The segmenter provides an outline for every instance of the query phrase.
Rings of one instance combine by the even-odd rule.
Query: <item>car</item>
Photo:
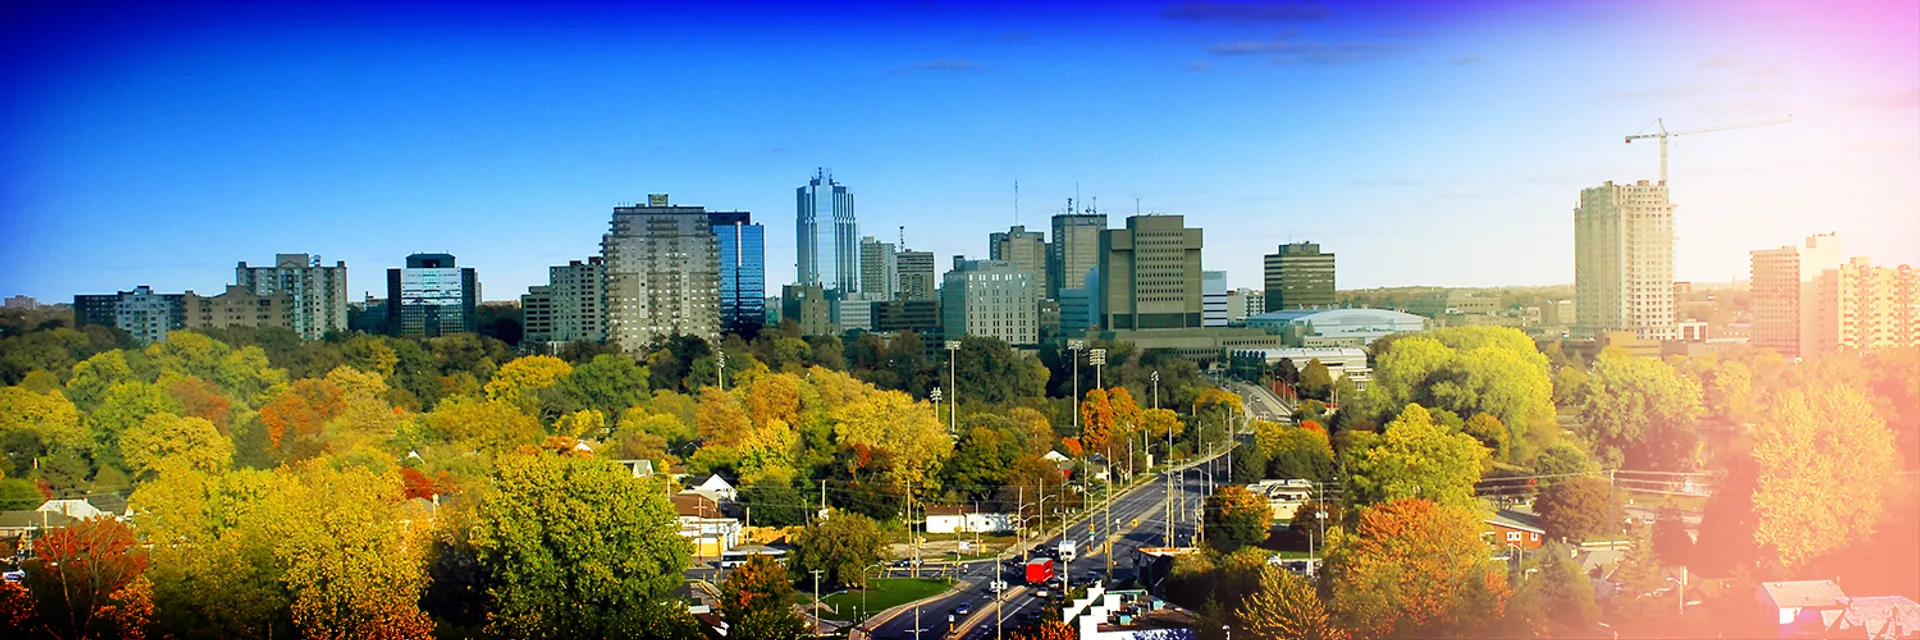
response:
[[[900,559],[891,564],[894,567],[903,568],[910,567],[913,563],[912,559]]]
[[[953,613],[958,616],[966,616],[971,614],[971,604],[968,602],[962,602],[953,608]]]
[[[985,590],[989,593],[998,593],[1007,589],[1007,582],[1000,580],[996,580],[988,583]]]
[[[1036,590],[1034,594],[1035,598],[1044,599],[1050,597],[1050,591],[1045,588],[1041,588]]]

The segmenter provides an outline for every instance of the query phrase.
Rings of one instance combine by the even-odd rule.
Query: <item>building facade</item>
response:
[[[938,283],[935,278],[935,265],[934,254],[929,251],[908,251],[899,251],[896,258],[900,284],[898,298],[911,301],[934,301],[938,299],[936,294]]]
[[[717,344],[721,330],[719,244],[704,207],[671,205],[667,194],[649,194],[648,206],[615,207],[609,232],[603,236],[602,249],[605,264],[607,340],[632,354],[644,350],[656,337],[682,335],[695,336]]]
[[[1336,305],[1336,265],[1335,254],[1321,251],[1320,245],[1311,241],[1279,245],[1276,253],[1264,257],[1264,307],[1262,312],[1295,309],[1318,309],[1331,308]]]
[[[1042,295],[1051,298],[1046,292],[1058,290],[1048,285],[1051,276],[1049,267],[1049,248],[1043,231],[1027,231],[1023,225],[1015,225],[1005,232],[992,232],[989,238],[989,259],[1012,262],[1019,269],[1032,273]]]
[[[956,340],[969,336],[998,338],[1012,345],[1032,345],[1037,343],[1039,335],[1038,294],[1034,276],[1008,261],[992,260],[972,260],[945,274],[941,290],[942,325],[947,339]]]
[[[891,299],[900,293],[900,276],[897,260],[897,248],[891,243],[881,242],[871,236],[865,236],[860,240],[860,292],[879,296],[883,299]]]
[[[1203,308],[1202,327],[1227,327],[1230,319],[1229,300],[1229,293],[1227,285],[1227,273],[1223,271],[1203,271],[1202,276],[1203,298]]]
[[[1818,305],[1820,287],[1816,281],[1828,271],[1840,268],[1843,263],[1842,242],[1836,234],[1810,236],[1800,245],[1751,252],[1750,309],[1752,328],[1751,344],[1773,350],[1787,357],[1816,354],[1832,346],[1831,339],[1825,346],[1821,344],[1823,318]],[[1834,315],[1830,312],[1825,318],[1830,320]]]
[[[766,288],[763,226],[752,222],[750,211],[709,212],[709,220],[716,242],[718,261],[720,323],[722,331],[741,335],[750,340],[764,324]]]
[[[1264,296],[1262,291],[1241,288],[1228,292],[1227,297],[1227,312],[1229,325],[1243,324],[1248,317],[1264,312]]]
[[[185,329],[186,313],[183,294],[155,294],[149,286],[141,285],[130,291],[122,291],[115,294],[80,295],[74,297],[74,319],[76,328],[92,324],[114,327],[127,332],[142,345],[165,341],[169,331]]]
[[[1087,272],[1099,265],[1101,260],[1100,233],[1107,228],[1107,217],[1090,209],[1084,213],[1067,213],[1054,215],[1051,221],[1052,240],[1048,247],[1048,269],[1046,297],[1057,299],[1061,288],[1069,288],[1080,282]]]
[[[832,306],[825,293],[824,289],[818,285],[783,285],[781,302],[782,314],[782,322],[792,321],[797,324],[803,336],[817,336],[838,334],[833,324]]]
[[[831,299],[835,321],[838,332],[842,333],[854,331],[875,331],[873,320],[873,306],[891,299],[879,293],[857,292]]]
[[[273,267],[252,267],[243,261],[237,264],[235,283],[253,296],[268,297],[285,294],[289,299],[292,311],[292,330],[304,340],[320,340],[329,332],[348,331],[347,308],[350,301],[347,280],[347,268],[343,260],[324,267],[319,255],[301,254],[276,254]]]
[[[181,300],[184,316],[184,328],[191,330],[228,328],[233,327],[278,328],[295,329],[296,317],[300,312],[291,294],[255,295],[242,285],[228,285],[223,293],[212,296],[202,296],[192,291],[184,293]]]
[[[1630,331],[1643,340],[1669,340],[1674,337],[1673,250],[1674,206],[1670,203],[1667,186],[1643,180],[1629,186],[1607,182],[1601,186],[1582,190],[1575,218],[1576,334],[1589,336],[1608,331]]]
[[[475,308],[481,296],[475,269],[457,267],[455,257],[449,254],[421,254],[408,255],[405,268],[388,269],[388,292],[386,309],[388,330],[393,336],[422,338],[474,332],[476,324]]]
[[[523,342],[545,344],[552,347],[576,341],[601,342],[606,340],[605,324],[607,315],[604,259],[593,255],[586,261],[572,261],[567,265],[549,267],[549,284],[531,287],[521,299]]]
[[[895,300],[875,303],[871,307],[873,317],[871,321],[873,331],[884,333],[903,331],[912,331],[927,336],[941,335],[941,320],[938,301],[919,301]]]
[[[1820,332],[1814,346],[1819,354],[1843,348],[1864,352],[1916,346],[1916,331],[1920,329],[1920,304],[1916,304],[1916,271],[1909,266],[1887,267],[1874,266],[1866,257],[1856,257],[1840,267],[1823,274],[1817,280],[1818,301],[1814,306]]]
[[[1183,215],[1141,215],[1129,217],[1125,228],[1102,230],[1099,235],[1099,315],[1096,324],[1106,330],[1197,328],[1202,326],[1203,298],[1201,253],[1203,238],[1202,229],[1185,227]]]
[[[553,352],[562,344],[555,339],[553,312],[554,303],[551,285],[532,285],[520,299],[520,304],[522,331],[522,349]]]
[[[797,273],[800,284],[818,284],[829,290],[851,292],[859,290],[859,275],[858,228],[854,212],[854,198],[846,187],[834,181],[829,170],[822,168],[808,184],[797,189]]]

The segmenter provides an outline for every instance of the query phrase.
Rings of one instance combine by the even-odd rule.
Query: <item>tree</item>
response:
[[[1481,413],[1473,416],[1466,421],[1461,431],[1473,437],[1490,450],[1493,460],[1506,461],[1510,454],[1510,435],[1506,426],[1492,415]]]
[[[273,559],[282,569],[281,581],[292,594],[290,609],[295,627],[307,638],[368,638],[429,640],[434,625],[417,606],[425,584],[424,563],[426,516],[402,501],[403,487],[395,475],[378,476],[363,468],[337,469],[318,461],[276,471],[273,493],[265,496],[257,514],[266,533],[273,541]]]
[[[1293,575],[1275,566],[1267,565],[1260,571],[1260,587],[1235,613],[1240,628],[1258,640],[1345,640],[1348,636],[1344,630],[1336,626],[1313,586],[1304,579]]]
[[[1537,455],[1532,464],[1533,473],[1544,476],[1568,476],[1589,474],[1597,471],[1597,467],[1585,452],[1573,444],[1562,442],[1549,447]],[[1565,478],[1557,477],[1541,478],[1541,486],[1551,484]]]
[[[947,433],[947,428],[936,419],[930,404],[916,401],[897,391],[876,391],[861,383],[865,395],[844,405],[835,413],[840,422],[833,429],[841,447],[862,446],[885,453],[885,464],[882,468],[895,489],[902,491],[909,487],[919,487],[936,476],[953,449],[953,442]]]
[[[1374,418],[1383,419],[1410,402],[1464,416],[1487,413],[1520,434],[1552,427],[1556,419],[1549,362],[1529,338],[1518,330],[1502,327],[1471,326],[1446,328],[1374,342],[1374,377],[1361,404]]]
[[[1243,547],[1255,545],[1267,539],[1271,530],[1272,514],[1269,502],[1265,497],[1254,494],[1240,486],[1227,486],[1207,497],[1203,505],[1205,526],[1209,545],[1224,552],[1230,552]]]
[[[1591,580],[1566,547],[1550,543],[1542,555],[1541,572],[1529,580],[1529,586],[1540,585],[1547,617],[1575,631],[1587,631],[1599,620],[1599,609],[1596,603]]]
[[[791,579],[783,566],[768,556],[754,555],[747,563],[731,572],[721,585],[720,611],[730,627],[728,637],[743,640],[793,640],[809,633],[804,619],[794,608],[795,596]]]
[[[1079,406],[1081,431],[1077,436],[1084,447],[1091,451],[1104,452],[1115,434],[1115,421],[1113,409],[1106,390],[1097,388],[1087,391]]]
[[[1358,507],[1403,498],[1420,497],[1443,505],[1469,507],[1478,504],[1472,490],[1488,457],[1488,450],[1467,434],[1445,432],[1434,424],[1430,414],[1418,405],[1408,405],[1403,413],[1386,427],[1386,432],[1375,445],[1349,449],[1342,454],[1346,461],[1349,505]]]
[[[231,440],[224,436],[206,419],[195,417],[182,417],[164,413],[147,415],[142,423],[123,432],[119,440],[119,447],[130,471],[140,475],[151,471],[167,460],[174,459],[193,468],[214,473],[223,470],[230,464],[234,449]]]
[[[1535,505],[1547,534],[1577,544],[1589,536],[1611,534],[1615,528],[1611,526],[1614,504],[1611,488],[1607,481],[1590,477],[1578,477],[1555,482],[1542,488]]]
[[[1080,637],[1075,630],[1063,622],[1051,619],[1018,632],[1012,637],[1016,640],[1076,640]]]
[[[1332,395],[1333,379],[1327,366],[1316,358],[1309,361],[1299,374],[1298,390],[1301,397],[1318,400],[1324,402],[1331,401]]]
[[[1334,453],[1329,440],[1324,431],[1278,425],[1274,428],[1263,430],[1256,424],[1256,441],[1261,440],[1260,435],[1271,432],[1270,442],[1260,442],[1260,448],[1267,450],[1267,464],[1266,477],[1285,479],[1304,479],[1316,482],[1326,482],[1332,480],[1334,467]]]
[[[1670,366],[1657,360],[1604,352],[1594,366],[1585,390],[1582,414],[1586,433],[1602,457],[1613,463],[1636,469],[1684,470],[1693,467],[1699,442],[1693,423],[1702,410],[1702,393],[1698,384],[1679,374]]]
[[[143,629],[120,629],[111,613],[116,594],[134,583],[146,569],[149,559],[141,552],[131,527],[114,519],[102,517],[83,520],[71,526],[54,530],[35,544],[36,559],[27,564],[27,583],[37,606],[37,618],[52,637],[70,639],[123,637],[143,633]]]
[[[1290,358],[1283,358],[1275,366],[1274,378],[1288,385],[1296,385],[1299,379],[1299,372],[1296,366]]]
[[[144,420],[148,415],[159,413],[181,414],[182,408],[174,397],[156,384],[135,381],[116,383],[109,389],[99,407],[90,414],[88,424],[94,438],[95,460],[103,466],[121,464],[118,442],[121,433]]]
[[[562,392],[584,407],[597,410],[606,416],[617,416],[628,409],[644,402],[648,392],[648,369],[639,366],[631,357],[621,354],[601,354],[574,368],[559,386]]]
[[[495,472],[494,492],[477,506],[471,536],[478,561],[499,582],[489,592],[496,608],[488,627],[491,632],[509,636],[560,638],[598,638],[642,635],[650,618],[666,615],[673,589],[680,584],[691,551],[664,493],[612,461],[541,453],[512,455],[501,460]]]
[[[1487,562],[1488,547],[1481,538],[1482,526],[1477,513],[1470,508],[1444,506],[1424,499],[1400,498],[1361,509],[1352,534],[1333,534],[1327,560],[1336,598],[1330,603],[1335,620],[1361,638],[1472,636],[1480,625],[1500,619],[1509,591],[1503,573]]]
[[[291,594],[281,579],[285,570],[272,552],[278,538],[268,531],[262,508],[265,498],[276,495],[279,482],[271,471],[241,470],[215,475],[175,463],[161,466],[157,477],[138,486],[129,501],[139,512],[140,534],[149,544],[153,563],[147,574],[153,582],[159,635],[192,638],[261,637],[289,637],[297,635],[291,616]]]
[[[763,478],[746,486],[740,493],[750,512],[750,520],[757,525],[778,527],[804,525],[809,510],[806,506],[805,498],[788,478]]]
[[[79,448],[87,445],[88,435],[81,422],[81,413],[57,390],[39,394],[19,387],[0,387],[0,433],[10,437],[16,433],[31,439],[41,448],[60,447]],[[31,460],[14,461],[15,468],[31,467]]]
[[[1685,565],[1691,563],[1691,553],[1694,546],[1694,540],[1687,532],[1685,523],[1680,512],[1672,507],[1662,507],[1656,516],[1651,535],[1651,543],[1656,554],[1664,565]]]
[[[1269,467],[1268,451],[1260,446],[1238,447],[1237,455],[1233,457],[1230,472],[1231,482],[1243,484],[1253,483],[1266,478]]]
[[[532,444],[540,438],[541,430],[538,421],[507,404],[464,397],[454,397],[440,403],[421,417],[426,432],[465,451],[500,453],[522,444]]]
[[[485,386],[484,390],[489,400],[505,403],[531,415],[537,412],[536,401],[540,391],[561,383],[572,374],[572,366],[565,361],[551,356],[535,355],[515,359],[499,367]]]
[[[346,410],[346,398],[344,392],[331,382],[323,379],[304,379],[295,382],[261,407],[259,417],[262,424],[266,426],[270,443],[288,459],[299,460],[317,455],[325,447],[320,437],[326,424]]]
[[[1791,568],[1870,536],[1885,512],[1885,502],[1901,468],[1892,435],[1865,396],[1849,386],[1822,385],[1807,391],[1791,390],[1771,406],[1768,415],[1755,430],[1753,450],[1758,476],[1753,501],[1756,518],[1755,541],[1776,551],[1782,565]]]
[[[825,521],[802,530],[795,539],[796,549],[795,560],[804,571],[822,570],[824,577],[836,586],[865,588],[864,568],[887,558],[886,543],[878,524],[869,517],[855,513],[835,512]]]

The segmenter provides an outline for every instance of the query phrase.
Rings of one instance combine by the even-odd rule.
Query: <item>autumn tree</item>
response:
[[[1361,509],[1354,531],[1333,536],[1327,559],[1335,598],[1331,604],[1334,620],[1360,638],[1459,637],[1475,635],[1480,626],[1501,618],[1509,591],[1503,573],[1486,561],[1490,549],[1482,539],[1480,517],[1470,508],[1444,506],[1424,499],[1400,498]]]
[[[218,431],[210,421],[197,417],[182,417],[166,413],[149,414],[140,424],[121,432],[119,447],[130,471],[139,474],[152,471],[164,461],[175,459],[194,468],[210,472],[222,471],[230,464],[234,449],[232,442]]]
[[[1582,416],[1587,437],[1594,443],[1597,453],[1614,464],[1636,469],[1685,470],[1693,466],[1700,441],[1692,423],[1702,412],[1702,393],[1698,384],[1676,372],[1670,365],[1655,359],[1634,357],[1616,353],[1604,353],[1596,360],[1584,394]]]
[[[83,426],[81,414],[58,389],[41,394],[18,387],[0,387],[0,436],[4,436],[10,444],[17,438],[32,441],[34,451],[26,451],[22,459],[10,460],[15,469],[32,468],[32,458],[47,448],[60,447],[79,449],[88,445],[88,433]],[[10,455],[14,446],[8,446]]]
[[[883,561],[887,556],[886,542],[878,524],[870,518],[861,514],[835,511],[826,521],[804,529],[795,538],[796,551],[794,560],[803,571],[821,570],[828,581],[839,586],[865,588],[864,567]]]
[[[464,397],[454,397],[442,402],[420,418],[427,434],[453,445],[457,450],[491,453],[501,453],[522,444],[530,444],[538,441],[542,430],[536,420],[507,404]]]
[[[1464,416],[1488,413],[1517,434],[1552,430],[1556,418],[1549,362],[1529,337],[1514,328],[1471,326],[1446,328],[1374,342],[1374,379],[1363,396],[1364,411],[1382,420],[1408,404],[1414,403]]]
[[[1590,536],[1612,534],[1615,528],[1611,526],[1616,504],[1611,487],[1606,480],[1589,477],[1577,477],[1554,482],[1541,489],[1535,506],[1547,535],[1577,544]]]
[[[1209,545],[1226,553],[1243,547],[1255,545],[1267,539],[1271,529],[1272,514],[1269,502],[1264,496],[1257,495],[1240,486],[1226,486],[1207,497],[1203,505],[1204,523]]]
[[[1754,430],[1753,454],[1758,474],[1752,506],[1756,517],[1755,540],[1762,546],[1777,551],[1780,562],[1787,567],[1797,567],[1828,552],[1848,546],[1871,535],[1885,512],[1885,503],[1900,470],[1899,454],[1895,451],[1893,437],[1864,394],[1844,385],[1822,385],[1805,392],[1791,389],[1770,406],[1768,414]]]
[[[346,396],[335,384],[323,379],[304,379],[295,382],[260,408],[259,418],[266,427],[269,440],[273,447],[290,460],[300,460],[316,455],[324,449],[322,434],[326,424],[346,410]]]
[[[70,639],[123,637],[145,633],[143,628],[124,629],[112,614],[117,594],[135,583],[148,566],[149,559],[140,548],[131,527],[114,519],[102,517],[83,520],[71,526],[55,529],[35,543],[36,559],[27,563],[27,583],[37,606],[36,617],[50,636]]]
[[[1500,422],[1498,418],[1489,414],[1481,413],[1474,415],[1465,421],[1462,431],[1473,437],[1489,450],[1494,460],[1506,461],[1510,454],[1510,435],[1506,426]]]
[[[379,476],[359,467],[337,469],[318,461],[276,471],[273,492],[265,497],[256,515],[272,544],[273,559],[283,572],[280,579],[292,595],[290,610],[294,625],[306,638],[377,638],[393,640],[432,638],[433,624],[417,606],[426,581],[423,570],[427,513],[411,512],[412,506],[402,501],[403,487],[396,476]]]
[[[1080,637],[1075,630],[1063,622],[1049,619],[1038,624],[1015,633],[1014,640],[1076,640]]]
[[[836,442],[843,447],[861,446],[884,453],[886,464],[882,470],[893,487],[903,492],[907,487],[925,487],[928,480],[935,478],[952,452],[953,444],[945,426],[936,420],[930,403],[918,402],[897,391],[876,391],[863,385],[860,399],[849,401],[834,412],[839,421],[834,427]]]
[[[1113,409],[1106,390],[1097,388],[1087,391],[1079,406],[1081,430],[1078,437],[1083,446],[1089,451],[1104,452],[1115,435],[1115,422]]]
[[[180,414],[183,410],[178,401],[157,384],[134,381],[117,383],[109,388],[100,406],[90,414],[87,423],[94,441],[95,461],[116,466],[122,464],[118,444],[119,436],[124,431],[140,423],[149,415],[157,413]]]
[[[1235,613],[1239,628],[1259,640],[1345,640],[1349,635],[1336,625],[1313,585],[1306,580],[1268,564],[1261,570],[1259,588]]]
[[[541,391],[559,384],[572,373],[572,366],[565,361],[551,356],[535,355],[515,359],[500,366],[483,388],[488,399],[508,404],[530,415],[537,414],[537,400]]]
[[[746,563],[730,572],[721,585],[720,612],[729,624],[729,637],[744,640],[793,640],[807,634],[806,620],[794,609],[795,596],[792,581],[785,567],[768,556],[755,555]]]
[[[1371,446],[1349,448],[1342,454],[1346,461],[1349,505],[1363,506],[1404,498],[1418,497],[1444,505],[1470,508],[1478,504],[1472,490],[1489,455],[1486,448],[1467,434],[1446,432],[1434,423],[1429,413],[1418,405],[1408,405],[1400,416],[1387,425],[1384,434]]]
[[[1300,372],[1297,387],[1301,397],[1318,400],[1325,402],[1332,400],[1333,379],[1327,366],[1316,358],[1310,360]]]
[[[559,638],[598,638],[642,635],[650,618],[664,616],[671,605],[667,604],[689,562],[690,544],[679,536],[675,513],[662,491],[609,460],[544,454],[516,454],[502,459],[497,466],[493,492],[477,506],[471,535],[479,563],[499,582],[489,591],[495,612],[488,626],[491,632],[509,636]]]

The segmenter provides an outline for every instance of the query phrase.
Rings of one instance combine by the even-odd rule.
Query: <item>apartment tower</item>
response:
[[[1575,214],[1576,333],[1585,337],[1611,331],[1627,331],[1644,340],[1669,340],[1675,338],[1673,278],[1673,211],[1666,186],[1643,180],[1631,185],[1609,183],[1582,190]],[[1274,291],[1268,291],[1270,309]]]

